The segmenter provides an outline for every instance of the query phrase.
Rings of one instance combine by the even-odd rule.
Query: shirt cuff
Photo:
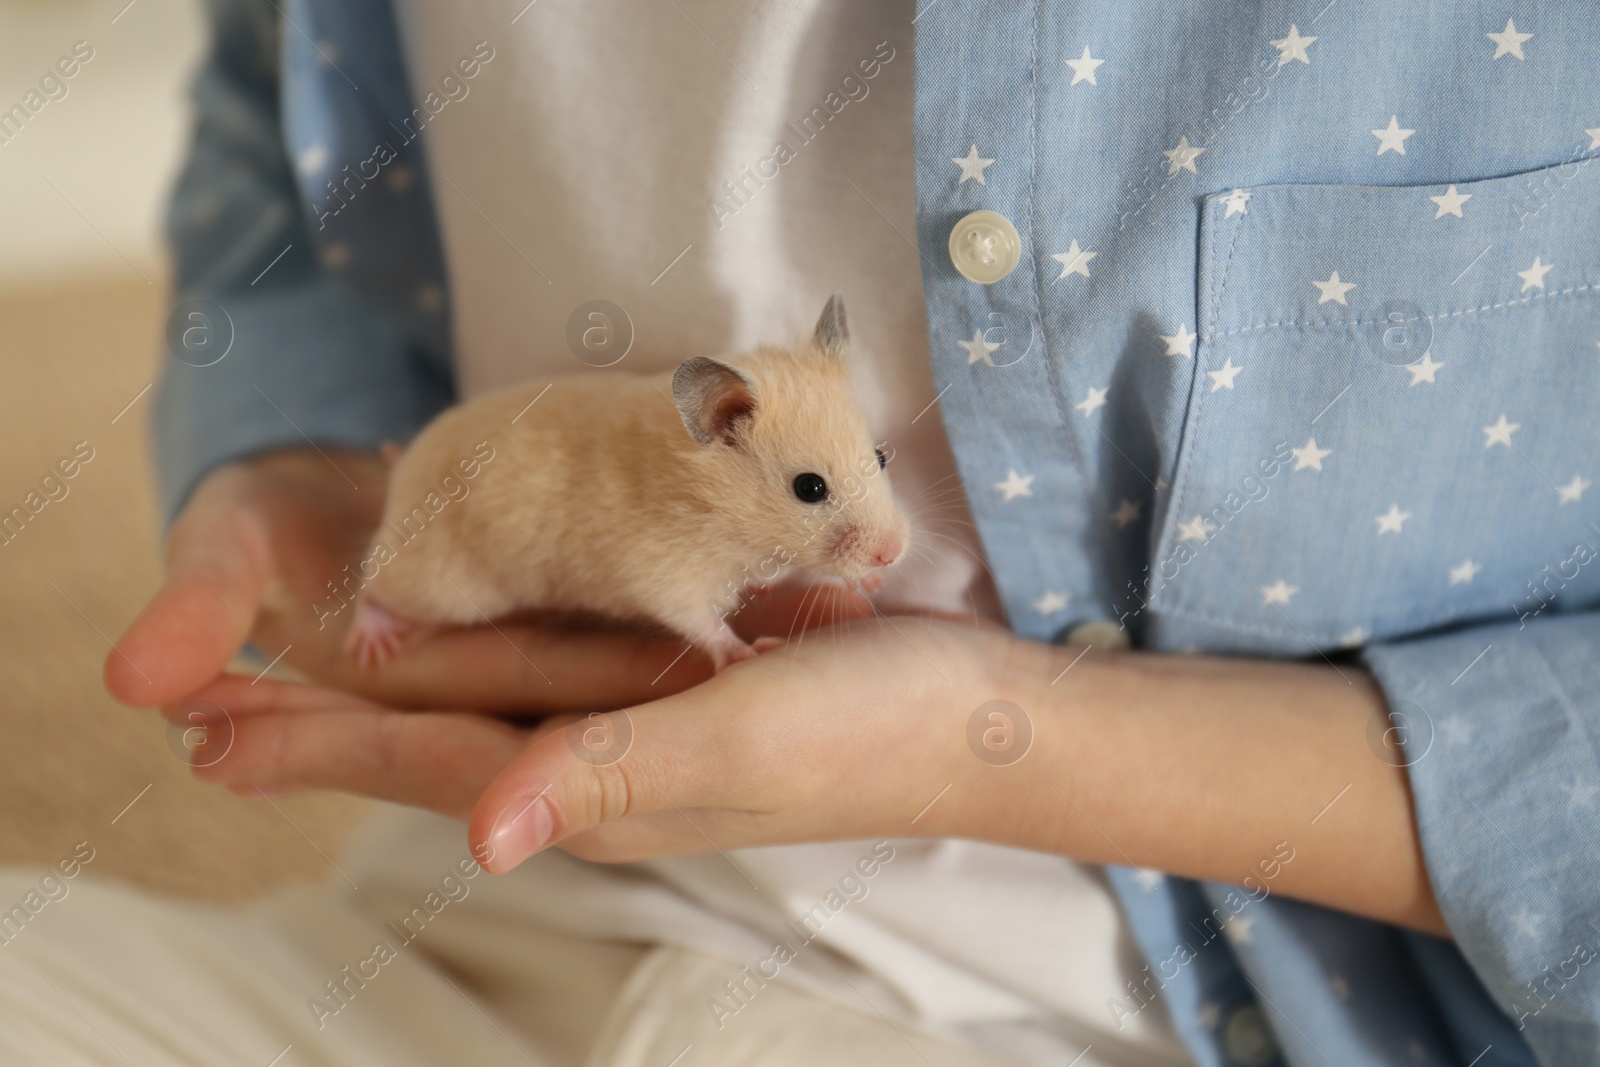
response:
[[[225,462],[277,449],[315,446],[375,449],[385,441],[404,443],[452,399],[453,384],[414,348],[408,347],[386,320],[326,279],[314,283],[239,296],[183,300],[169,323],[168,358],[158,388],[153,427],[165,518],[169,526],[200,478]]]
[[[1600,850],[1594,847],[1594,828],[1600,812],[1600,699],[1600,615],[1572,613],[1368,649],[1366,659],[1389,699],[1396,734],[1407,766],[1425,861],[1440,909],[1460,949],[1499,1008],[1508,1014],[1543,1063],[1600,1063],[1600,1004],[1592,993],[1600,968]]]

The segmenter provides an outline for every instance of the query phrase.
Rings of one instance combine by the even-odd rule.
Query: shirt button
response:
[[[995,211],[979,210],[965,216],[957,222],[950,235],[949,250],[953,265],[962,276],[973,282],[988,285],[1001,280],[1014,270],[1021,258],[1021,243],[1017,230],[1007,218]]]
[[[1062,645],[1086,646],[1105,651],[1119,651],[1128,649],[1130,645],[1129,633],[1125,628],[1108,620],[1094,620],[1072,627],[1061,640]]]
[[[1247,1005],[1236,1010],[1229,1019],[1223,1033],[1224,1050],[1231,1063],[1244,1067],[1263,1067],[1273,1061],[1279,1051],[1276,1041],[1259,1008],[1254,1005]]]

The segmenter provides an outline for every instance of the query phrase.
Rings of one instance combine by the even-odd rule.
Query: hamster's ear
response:
[[[672,389],[674,402],[689,433],[701,444],[732,443],[734,424],[754,414],[757,404],[754,383],[743,373],[724,363],[707,357],[693,357],[679,366],[673,376]]]
[[[843,359],[846,354],[849,336],[842,293],[835,292],[830,298],[817,322],[813,336],[813,342],[818,351],[833,358]]]

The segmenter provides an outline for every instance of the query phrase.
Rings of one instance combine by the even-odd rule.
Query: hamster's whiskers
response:
[[[800,604],[796,609],[786,640],[795,641],[795,629],[801,620],[801,611],[804,610],[806,626],[809,626],[812,611],[820,598],[821,586],[812,586],[806,590]],[[801,628],[800,632],[802,639],[806,628]],[[800,642],[796,641],[797,648]]]
[[[959,479],[959,473],[952,473],[929,483],[923,487],[924,491],[935,488],[949,481]]]

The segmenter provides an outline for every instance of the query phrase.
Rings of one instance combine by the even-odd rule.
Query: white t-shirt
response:
[[[880,602],[999,615],[935,402],[914,226],[912,3],[798,0],[731,5],[711,0],[540,0],[526,8],[500,0],[402,1],[399,6],[412,87],[419,99],[485,40],[494,56],[424,131],[451,281],[458,377],[466,396],[518,381],[589,370],[568,345],[569,318],[584,303],[603,298],[625,310],[634,336],[623,365],[637,372],[665,371],[691,355],[724,353],[805,336],[830,293],[843,291],[850,316],[853,385],[874,434],[895,446],[894,484],[921,547],[890,572]],[[864,1012],[863,990],[879,1010],[1037,1062],[1093,1064],[1189,1063],[1159,1007],[1116,1025],[1107,1004],[1144,965],[1100,872],[1063,858],[971,842],[904,841],[854,899],[782,973]],[[656,935],[754,966],[738,946],[770,942],[822,900],[872,847],[848,841],[671,858],[625,869],[595,868],[583,922],[614,912],[619,932],[662,926]],[[685,901],[699,910],[696,923],[682,922]],[[553,874],[550,890],[573,888]]]

